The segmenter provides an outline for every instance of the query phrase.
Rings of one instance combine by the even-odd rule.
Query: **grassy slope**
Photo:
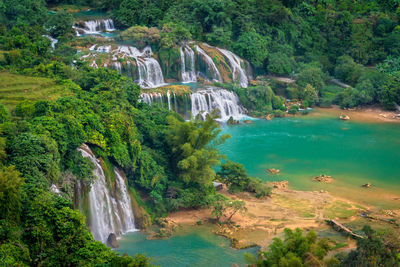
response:
[[[31,77],[22,75],[12,74],[8,72],[0,72],[0,102],[4,105],[9,109],[13,109],[20,102],[24,100],[31,100],[33,101],[43,99],[51,100],[55,100],[61,96],[70,92],[62,85],[58,85],[54,80],[47,78],[35,77]]]

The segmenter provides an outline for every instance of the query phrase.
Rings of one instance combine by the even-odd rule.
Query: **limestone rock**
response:
[[[331,183],[333,180],[334,179],[330,176],[324,174],[320,174],[322,175],[317,176],[312,179],[314,181],[325,183]]]
[[[118,243],[116,235],[114,233],[110,233],[107,239],[107,245],[112,248],[117,248],[119,247],[119,243]]]
[[[343,115],[345,114],[341,115],[340,115],[339,119],[344,120],[350,120],[350,117],[347,115]]]

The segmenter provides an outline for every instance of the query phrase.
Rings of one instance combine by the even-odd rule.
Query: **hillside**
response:
[[[26,76],[24,75],[12,74],[6,71],[2,71],[0,74],[0,102],[10,110],[14,109],[17,104],[25,100],[31,101],[44,100],[54,100],[58,99],[61,95],[71,95],[71,92],[66,86],[58,84],[56,81],[50,78],[32,77]]]

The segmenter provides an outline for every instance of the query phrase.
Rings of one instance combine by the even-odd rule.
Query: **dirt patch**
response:
[[[321,114],[327,114],[335,116],[339,119],[340,116],[345,114],[350,117],[350,120],[364,122],[379,122],[396,123],[400,123],[400,115],[399,117],[400,112],[386,111],[377,106],[365,107],[359,107],[354,109],[350,109],[344,110],[337,106],[334,106],[330,108],[316,108],[317,112]],[[314,115],[317,116],[319,115]]]
[[[329,228],[324,219],[337,218],[347,218],[356,216],[360,210],[361,211],[360,207],[350,202],[339,199],[324,191],[300,191],[284,189],[274,189],[271,197],[260,199],[255,198],[247,193],[231,194],[225,188],[220,192],[232,199],[237,199],[245,201],[247,209],[246,215],[236,214],[233,217],[233,224],[220,226],[216,231],[217,234],[227,237],[232,241],[232,247],[241,248],[257,245],[264,249],[268,247],[274,237],[279,236],[286,227],[292,229],[299,228],[308,230],[313,229]],[[166,219],[177,225],[194,225],[210,221],[211,210],[207,209],[200,209],[196,210],[185,210],[172,213]]]

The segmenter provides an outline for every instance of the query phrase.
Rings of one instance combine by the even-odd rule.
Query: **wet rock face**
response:
[[[107,245],[112,248],[118,248],[119,246],[119,244],[117,240],[117,236],[113,233],[110,233],[107,239]]]

